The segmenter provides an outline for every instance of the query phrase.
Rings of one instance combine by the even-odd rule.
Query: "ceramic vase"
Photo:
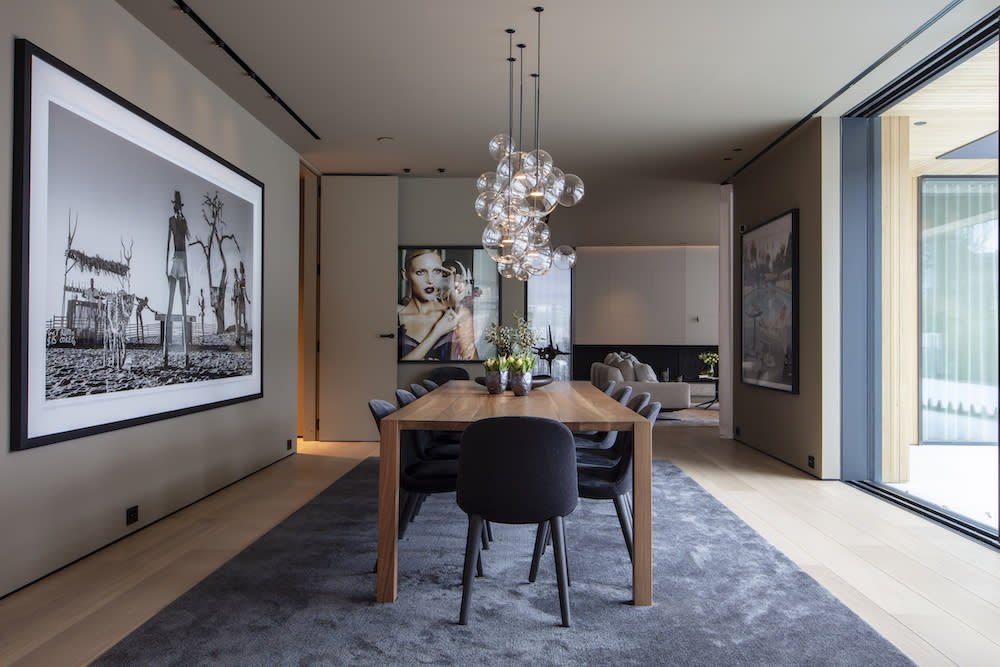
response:
[[[532,387],[532,372],[511,372],[510,385],[515,396],[524,396],[528,394]]]
[[[500,394],[506,389],[508,380],[508,371],[505,370],[501,371],[485,371],[485,385],[489,394]]]

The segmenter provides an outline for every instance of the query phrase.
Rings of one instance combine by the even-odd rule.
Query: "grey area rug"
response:
[[[510,664],[603,665],[912,665],[904,655],[679,469],[665,461],[654,461],[654,607],[631,606],[631,568],[611,501],[583,501],[567,521],[567,540],[570,550],[572,628],[561,628],[551,549],[546,553],[536,584],[527,583],[534,526],[495,526],[492,546],[484,554],[485,578],[475,579],[469,626],[458,626],[466,518],[450,495],[430,497],[399,547],[399,598],[397,604],[374,603],[377,461],[370,458],[147,622],[96,661],[100,665]]]
[[[719,412],[718,408],[711,408],[707,409],[697,408],[689,408],[680,410],[668,411],[661,411],[655,425],[656,427],[667,426],[694,426],[719,427]]]

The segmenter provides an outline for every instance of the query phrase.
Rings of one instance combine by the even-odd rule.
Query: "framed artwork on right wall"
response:
[[[799,287],[798,234],[799,209],[792,209],[742,234],[741,243],[741,315],[742,333],[741,356],[741,379],[743,383],[797,394],[799,390],[799,352],[798,291]]]

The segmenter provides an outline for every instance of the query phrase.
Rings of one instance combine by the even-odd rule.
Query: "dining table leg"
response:
[[[399,441],[400,431],[398,421],[384,419],[381,423],[378,510],[377,577],[376,601],[382,603],[391,603],[397,600],[397,551],[399,488]]]
[[[633,568],[633,597],[635,606],[652,606],[652,514],[651,510],[652,498],[651,490],[652,460],[652,425],[646,420],[633,425],[633,476],[633,547],[634,551]]]

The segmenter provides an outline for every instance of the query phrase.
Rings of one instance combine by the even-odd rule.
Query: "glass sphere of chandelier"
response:
[[[583,180],[574,174],[568,174],[556,166],[550,153],[539,146],[540,97],[541,7],[534,7],[538,20],[538,71],[530,75],[534,80],[534,149],[527,151],[519,148],[514,139],[514,74],[513,39],[514,29],[508,27],[509,50],[508,132],[494,135],[488,142],[489,155],[497,162],[496,169],[482,173],[476,181],[477,194],[473,205],[477,216],[486,222],[482,237],[482,244],[489,257],[497,262],[497,270],[502,277],[523,280],[544,275],[552,268],[567,270],[575,266],[576,254],[572,247],[564,245],[552,250],[548,217],[559,205],[566,207],[577,205],[585,191]],[[523,123],[524,89],[524,44],[518,44],[521,64],[519,130]]]

